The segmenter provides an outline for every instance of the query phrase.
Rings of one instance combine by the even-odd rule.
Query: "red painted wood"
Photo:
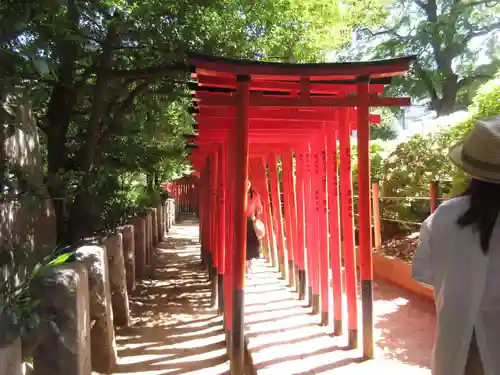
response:
[[[372,77],[401,75],[408,70],[415,57],[408,57],[397,59],[389,59],[380,61],[376,61],[324,64],[296,64],[264,63],[252,61],[246,61],[246,62],[220,58],[214,59],[209,59],[203,56],[198,57],[194,56],[189,59],[190,64],[196,67],[196,73],[210,76],[227,77],[231,78],[235,75],[246,74],[254,76],[259,75],[268,80],[300,80],[300,77],[308,77],[312,80],[320,80],[325,78],[332,79],[353,79],[357,76],[372,76]]]
[[[352,190],[351,163],[350,129],[346,126],[341,126],[339,131],[340,149],[340,174],[341,180],[340,184],[341,190],[341,198],[342,226],[344,258],[346,287],[348,310],[348,328],[353,332],[357,330],[357,321],[358,317],[357,312],[357,298],[356,261],[354,249],[354,236],[353,213]],[[342,123],[348,123],[349,116],[346,110],[340,110],[340,119]]]
[[[296,193],[297,221],[297,250],[299,271],[305,270],[305,241],[306,237],[305,228],[305,205],[304,203],[306,199],[310,199],[310,197],[306,197],[304,189],[304,152],[302,148],[296,151],[296,187],[297,195]]]
[[[317,159],[318,163],[319,202],[318,217],[319,253],[320,280],[321,290],[321,313],[328,315],[329,311],[329,284],[328,280],[329,276],[329,249],[327,217],[327,201],[326,197],[327,193],[325,155],[325,140],[324,137],[318,143]]]
[[[327,172],[328,192],[329,224],[330,241],[329,245],[330,253],[330,260],[332,276],[333,302],[333,308],[334,320],[338,321],[342,321],[342,303],[342,278],[341,273],[342,265],[340,239],[339,197],[338,186],[338,165],[337,140],[336,131],[329,129],[327,132]],[[337,334],[340,332],[334,332]]]
[[[285,244],[281,213],[281,204],[279,184],[277,168],[277,159],[275,154],[272,154],[269,159],[269,174],[271,194],[271,199],[273,219],[275,223],[276,227],[276,233],[278,249],[278,253],[280,257],[284,257],[284,248]]]

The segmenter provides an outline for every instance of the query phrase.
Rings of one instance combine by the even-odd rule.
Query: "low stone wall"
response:
[[[104,243],[107,249],[107,253],[109,270],[109,278],[111,294],[111,299],[115,324],[119,326],[128,326],[130,323],[130,316],[126,277],[126,272],[123,248],[123,237],[120,232],[116,232],[107,237]]]
[[[32,375],[90,375],[92,370],[105,374],[114,373],[118,361],[114,326],[126,326],[130,324],[130,315],[128,294],[134,290],[137,281],[147,276],[147,266],[152,266],[154,244],[162,241],[165,233],[171,227],[175,206],[171,201],[162,205],[130,218],[127,224],[118,228],[104,239],[76,248],[74,262],[59,266],[45,269],[33,285],[33,295],[41,301],[40,308],[55,314],[54,322],[58,328],[57,332],[46,327],[42,328],[40,343],[36,343],[33,353],[35,367]],[[21,375],[22,344],[18,339],[15,344],[7,348],[0,349],[0,374]]]
[[[21,340],[17,339],[13,344],[4,348],[0,348],[0,375],[22,375],[22,351]]]
[[[145,218],[139,215],[136,215],[129,220],[129,222],[134,228],[135,262],[135,273],[137,278],[141,279],[145,276],[146,256],[146,222]]]
[[[39,276],[34,280],[32,287],[33,294],[39,296],[40,300],[39,308],[42,316],[51,316],[53,311],[58,311],[53,319],[52,324],[48,326],[41,342],[33,352],[34,368],[33,375],[73,374],[78,375],[89,375],[91,371],[89,296],[88,273],[86,266],[80,263],[72,263],[70,264],[42,269]]]
[[[89,277],[89,291],[90,321],[96,321],[91,331],[91,347],[92,369],[101,373],[112,373],[117,363],[117,357],[115,336],[113,320],[113,312],[111,306],[111,292],[110,287],[107,248],[102,245],[93,245],[91,246],[83,246],[77,249],[76,254],[78,261],[86,265]]]

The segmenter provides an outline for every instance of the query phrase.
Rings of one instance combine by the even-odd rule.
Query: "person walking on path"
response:
[[[260,244],[259,237],[262,238],[261,233],[257,233],[256,228],[256,222],[260,221],[260,217],[263,211],[263,207],[261,201],[260,196],[253,188],[250,181],[247,181],[248,191],[247,218],[247,239],[246,262],[246,271],[247,277],[250,277],[252,272],[252,263],[253,259],[260,258]]]
[[[471,177],[470,185],[461,196],[443,202],[434,213],[424,221],[421,228],[420,245],[416,251],[413,263],[413,278],[434,288],[437,322],[433,355],[431,367],[433,375],[500,375],[500,222],[499,218],[500,212],[500,116],[475,121],[475,125],[462,141],[450,149],[450,157],[453,163]]]

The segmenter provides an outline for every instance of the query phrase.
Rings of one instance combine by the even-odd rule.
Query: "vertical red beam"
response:
[[[227,192],[226,207],[226,250],[225,268],[224,285],[225,307],[224,323],[226,331],[226,344],[228,356],[232,354],[231,348],[232,330],[232,292],[233,272],[234,236],[234,170],[235,172],[234,161],[235,145],[234,138],[235,126],[229,129],[229,139],[227,144],[228,156],[226,159],[227,170],[226,179]]]
[[[236,88],[237,107],[236,124],[236,143],[235,163],[237,167],[235,171],[235,191],[234,208],[235,214],[234,218],[235,224],[235,249],[233,257],[233,317],[232,321],[233,325],[232,336],[232,353],[230,367],[231,375],[243,375],[244,371],[244,289],[245,271],[247,222],[246,218],[247,202],[248,154],[248,134],[249,86],[250,76],[238,76]]]
[[[311,152],[312,172],[311,183],[312,201],[311,208],[312,212],[310,221],[312,233],[311,238],[312,242],[311,251],[311,259],[313,286],[312,312],[316,314],[320,312],[320,296],[321,292],[320,287],[320,270],[319,266],[321,245],[319,239],[319,229],[320,193],[319,156],[317,152],[312,150],[317,150],[317,140],[311,145]]]
[[[334,335],[342,335],[342,280],[341,273],[342,265],[340,241],[339,201],[338,182],[338,170],[337,143],[336,128],[329,128],[327,131],[327,171],[328,193],[329,222],[330,244],[330,260],[332,276],[333,302],[334,326]]]
[[[356,260],[354,252],[354,231],[353,218],[352,195],[351,156],[350,134],[351,133],[348,113],[349,109],[341,109],[339,120],[340,159],[341,195],[342,228],[345,272],[348,312],[348,339],[349,347],[354,348],[358,348],[357,310],[356,275]]]
[[[205,205],[204,196],[204,184],[205,172],[203,168],[200,172],[200,192],[199,190],[200,198],[200,214],[199,218],[200,222],[199,229],[200,251],[201,262],[203,267],[207,267],[206,261],[205,236],[204,203]],[[175,191],[175,186],[172,190]]]
[[[311,153],[309,143],[305,152],[305,178],[304,182],[305,200],[304,199],[306,218],[305,216],[306,233],[307,261],[308,289],[309,307],[314,305],[313,301],[318,294],[318,284],[316,283],[316,279],[314,263],[314,253],[313,251],[316,247],[315,221],[317,217],[315,213],[315,208],[313,200],[314,198],[313,190]]]
[[[320,185],[319,190],[319,208],[318,221],[319,229],[318,229],[320,249],[319,257],[319,261],[321,289],[321,324],[326,326],[329,322],[329,267],[329,244],[328,233],[327,210],[327,195],[326,172],[326,164],[325,137],[322,133],[321,141],[319,145],[318,159],[319,165],[319,181]]]
[[[269,210],[268,204],[269,200],[267,188],[267,182],[266,173],[262,158],[254,159],[253,166],[253,176],[255,176],[255,180],[258,187],[258,193],[259,193],[263,211],[262,212],[262,220],[266,228],[266,234],[262,241],[263,246],[265,246],[267,250],[264,255],[266,256],[266,261],[271,263],[271,253],[272,245],[271,241],[272,237],[272,232],[270,223]]]
[[[292,210],[294,209],[293,204],[293,197],[292,172],[293,168],[292,163],[293,163],[291,150],[287,150],[282,153],[282,176],[284,196],[284,219],[286,230],[286,244],[288,263],[288,276],[289,286],[293,288],[294,282],[294,246],[294,228]]]
[[[371,218],[371,206],[370,202],[371,198],[370,189],[371,184],[370,167],[370,157],[369,144],[370,138],[369,115],[369,77],[361,77],[357,84],[357,93],[358,97],[357,110],[357,126],[358,132],[357,136],[358,146],[358,194],[359,198],[358,202],[359,220],[359,239],[361,282],[362,315],[363,331],[363,351],[364,357],[371,359],[374,355],[373,346],[373,278],[372,253]]]
[[[275,154],[271,154],[269,161],[269,174],[271,193],[273,217],[276,227],[278,247],[278,264],[279,270],[283,279],[286,280],[286,272],[284,250],[284,239],[283,226],[281,214],[281,202],[280,195],[279,182],[277,168],[277,159]]]
[[[276,232],[271,212],[271,205],[269,188],[267,175],[266,170],[266,159],[261,157],[260,164],[261,168],[261,172],[264,178],[263,183],[263,189],[262,200],[263,208],[265,215],[267,234],[269,245],[269,253],[270,261],[273,267],[277,266],[276,265],[276,254],[275,254],[277,246],[276,243]]]
[[[218,278],[217,282],[218,290],[218,312],[223,314],[224,308],[224,281],[225,265],[226,243],[226,148],[223,142],[219,148],[219,165],[218,170],[219,194],[218,198],[219,204],[217,225],[218,229],[218,247],[219,254],[218,261]]]
[[[298,233],[297,212],[296,189],[296,154],[294,158],[293,152],[290,151],[290,155],[289,166],[291,173],[290,172],[291,200],[291,212],[292,226],[293,248],[294,269],[294,273],[295,287],[297,293],[299,293],[299,277],[298,254]]]
[[[219,260],[219,250],[218,239],[219,235],[218,220],[219,203],[218,198],[218,178],[219,156],[217,150],[211,157],[211,209],[210,215],[211,227],[211,241],[212,261],[211,276],[210,274],[212,295],[211,301],[211,307],[215,306],[217,299],[217,290],[218,292],[217,284]]]
[[[430,212],[431,214],[435,212],[437,208],[438,204],[438,199],[437,201],[438,193],[438,185],[436,181],[432,181],[430,185],[430,192],[429,190],[430,196]]]
[[[305,211],[304,213],[305,207],[304,202],[306,198],[304,192],[304,153],[302,149],[296,150],[296,182],[297,226],[297,251],[298,269],[299,299],[305,299],[306,280],[305,261],[305,240],[306,236],[305,231]]]

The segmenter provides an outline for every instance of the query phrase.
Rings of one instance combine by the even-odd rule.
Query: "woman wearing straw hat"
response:
[[[478,121],[462,142],[452,148],[450,152],[451,161],[471,177],[470,185],[462,196],[445,201],[421,226],[421,244],[416,252],[413,263],[413,278],[434,287],[437,322],[432,367],[432,375],[500,375],[500,222],[498,218],[500,214],[500,115]]]

